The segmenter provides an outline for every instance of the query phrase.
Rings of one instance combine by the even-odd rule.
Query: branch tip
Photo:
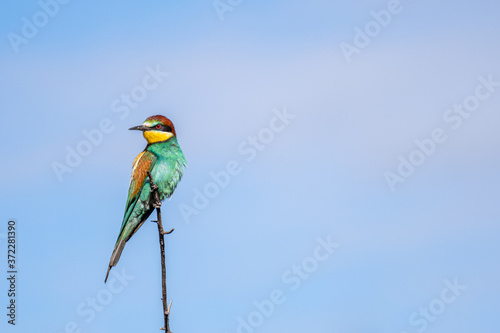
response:
[[[165,235],[170,234],[174,231],[174,228],[173,228],[169,231],[163,231],[164,236]]]
[[[172,304],[173,301],[171,300],[170,302],[167,310],[168,314],[170,314],[170,311]]]

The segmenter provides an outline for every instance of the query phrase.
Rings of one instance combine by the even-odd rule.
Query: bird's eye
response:
[[[161,129],[161,125],[159,124],[154,127],[157,129]]]

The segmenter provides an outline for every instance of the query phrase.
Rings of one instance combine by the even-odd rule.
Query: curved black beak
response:
[[[142,125],[138,125],[140,126],[136,126],[134,127],[128,129],[130,130],[138,130],[143,131],[150,130],[150,128]]]

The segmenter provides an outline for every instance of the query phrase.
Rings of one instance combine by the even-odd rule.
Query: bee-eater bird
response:
[[[149,171],[156,186],[160,200],[171,197],[187,165],[185,157],[177,141],[175,129],[171,121],[162,115],[155,115],[146,119],[142,125],[130,128],[130,130],[140,130],[147,141],[147,147],[135,159],[132,165],[132,172],[122,225],[110,261],[105,280],[105,284],[111,268],[117,264],[126,243],[147,219],[155,208],[153,204],[154,200],[151,190],[151,182],[148,176]]]

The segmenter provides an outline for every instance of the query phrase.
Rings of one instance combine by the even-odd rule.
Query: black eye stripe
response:
[[[151,127],[153,128],[151,129],[158,130],[166,132],[172,132],[172,128],[170,126],[166,126],[162,124],[157,124]],[[160,125],[160,128],[157,128],[158,125]]]

